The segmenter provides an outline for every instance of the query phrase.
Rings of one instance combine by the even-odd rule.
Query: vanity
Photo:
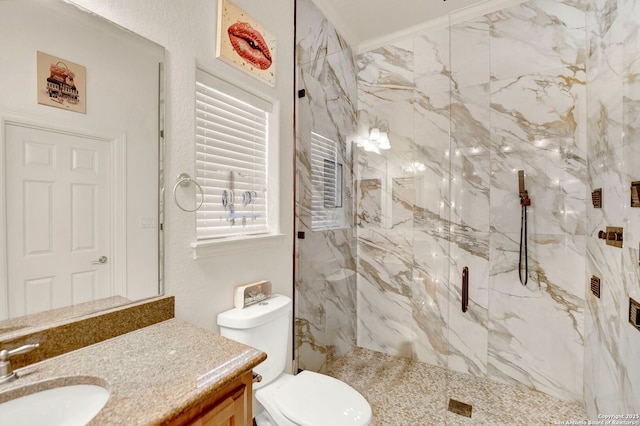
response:
[[[94,384],[107,388],[110,398],[89,424],[94,425],[125,424],[130,425],[199,425],[220,424],[251,425],[252,369],[266,358],[265,353],[222,337],[178,319],[169,319],[111,339],[18,369],[18,379],[0,387],[0,402],[51,387],[79,384]]]

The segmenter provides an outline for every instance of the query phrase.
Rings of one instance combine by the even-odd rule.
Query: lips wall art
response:
[[[262,80],[275,87],[276,39],[263,28],[261,24],[243,10],[229,0],[219,0],[218,20],[217,57]]]

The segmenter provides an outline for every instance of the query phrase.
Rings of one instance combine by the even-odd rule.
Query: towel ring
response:
[[[194,212],[198,210],[202,207],[204,200],[204,193],[202,188],[198,182],[190,177],[190,175],[186,173],[182,173],[177,177],[177,181],[173,189],[173,197],[176,204],[180,209],[186,212]],[[194,183],[200,194],[200,201],[197,206],[193,209],[187,209],[181,206],[177,199],[176,193],[178,186],[187,187],[190,183]]]

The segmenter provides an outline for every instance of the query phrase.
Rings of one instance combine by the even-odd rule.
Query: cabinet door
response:
[[[215,405],[212,409],[190,424],[196,426],[244,426],[248,423],[245,417],[247,397],[247,386],[241,385],[230,394],[223,400]]]

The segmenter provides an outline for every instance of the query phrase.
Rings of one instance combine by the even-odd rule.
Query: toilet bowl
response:
[[[273,426],[365,426],[371,424],[371,409],[367,401],[356,391],[346,384],[332,377],[308,371],[303,371],[296,376],[283,374],[270,384],[260,389],[255,392],[256,399],[264,408],[268,414],[265,419],[273,420]],[[261,419],[256,419],[259,426],[270,426]]]
[[[291,318],[291,298],[275,294],[271,298],[243,309],[235,308],[217,315],[222,336],[259,349],[267,354],[267,359],[253,370],[262,376],[262,381],[254,385],[254,395],[258,403],[256,421],[259,426],[367,426],[371,424],[372,411],[366,399],[353,388],[337,379],[321,374],[305,370],[295,376],[284,373]]]

